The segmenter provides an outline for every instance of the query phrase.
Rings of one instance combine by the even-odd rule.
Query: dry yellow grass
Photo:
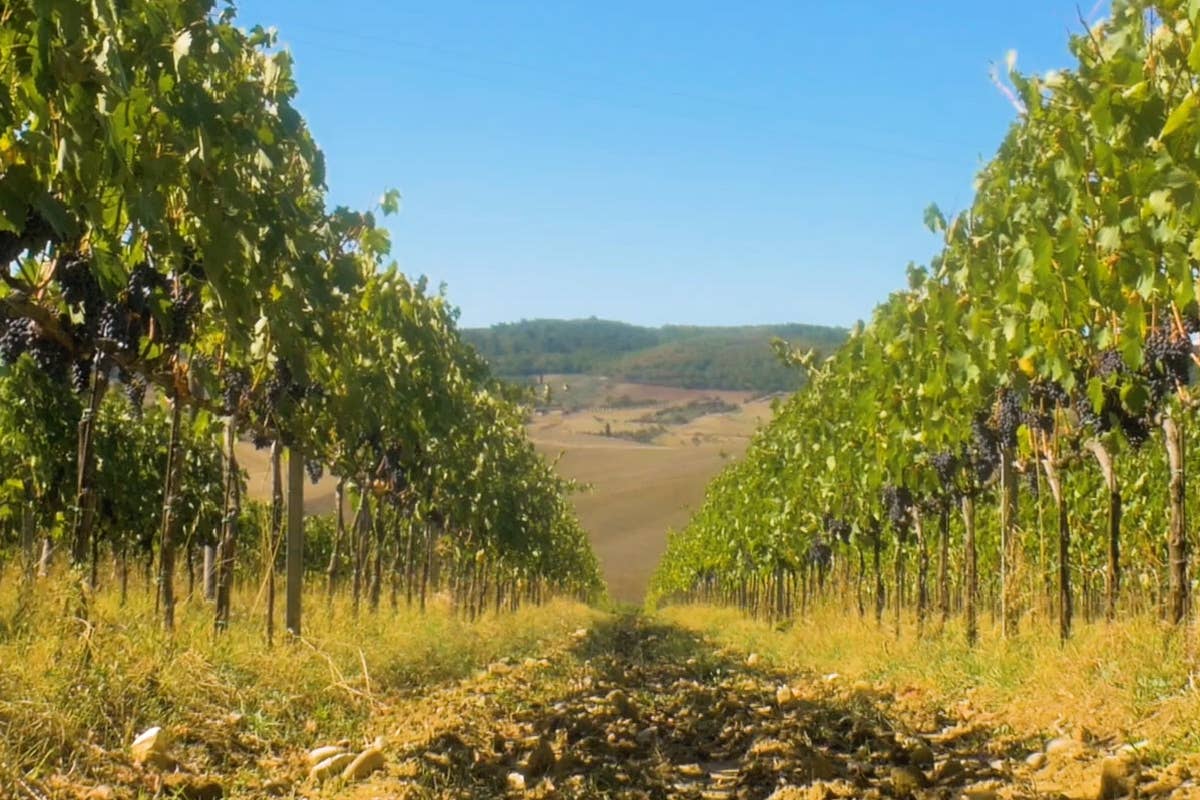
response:
[[[1055,631],[1045,623],[1027,627],[1015,638],[1005,642],[994,629],[985,629],[976,648],[968,648],[957,623],[918,639],[913,623],[906,623],[898,640],[887,624],[883,628],[837,609],[819,609],[784,630],[746,618],[735,610],[698,606],[677,606],[661,611],[664,619],[738,649],[759,654],[764,660],[789,672],[837,673],[843,680],[881,682],[896,696],[912,695],[945,709],[966,702],[979,722],[1029,739],[1087,731],[1092,738],[1124,742],[1148,742],[1147,750],[1161,758],[1200,751],[1200,689],[1197,685],[1196,631],[1170,629],[1154,619],[1138,617],[1111,624],[1081,625],[1067,645],[1060,645]]]
[[[114,591],[86,597],[64,576],[38,582],[31,591],[21,591],[11,571],[0,575],[0,797],[8,797],[3,788],[21,780],[52,797],[76,797],[74,787],[100,785],[136,786],[146,776],[129,767],[126,748],[139,731],[158,724],[179,743],[175,754],[193,774],[218,773],[227,790],[239,787],[256,797],[254,786],[287,759],[310,747],[345,738],[358,743],[368,721],[400,693],[457,679],[501,658],[522,658],[597,618],[598,612],[577,604],[558,601],[468,623],[451,615],[441,602],[424,615],[403,608],[353,616],[345,599],[328,606],[317,591],[307,594],[304,640],[265,647],[261,600],[251,586],[236,594],[231,631],[217,639],[212,634],[212,606],[196,599],[177,608],[177,631],[171,637],[160,630],[152,596],[136,581],[127,607],[120,607]]]

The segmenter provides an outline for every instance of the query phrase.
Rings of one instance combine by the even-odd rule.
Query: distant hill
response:
[[[780,363],[769,342],[779,337],[802,349],[812,348],[826,354],[842,342],[848,333],[845,329],[801,324],[728,327],[672,326],[653,328],[591,318],[574,320],[537,319],[496,325],[485,329],[465,329],[462,334],[483,354],[497,374],[510,378],[552,373],[604,375],[617,380],[691,388],[761,391],[783,391],[799,388],[801,375]]]

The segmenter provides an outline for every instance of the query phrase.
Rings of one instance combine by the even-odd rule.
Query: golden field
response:
[[[741,455],[756,427],[771,418],[771,400],[753,398],[750,393],[622,383],[572,376],[546,376],[559,400],[586,393],[584,401],[596,404],[574,412],[556,408],[533,416],[528,432],[539,451],[556,463],[562,474],[589,487],[574,496],[575,507],[600,559],[612,598],[623,603],[640,603],[653,569],[665,547],[668,529],[682,527],[702,499],[706,485],[730,459]],[[736,410],[707,414],[682,424],[664,424],[663,431],[644,444],[619,434],[654,430],[654,425],[637,420],[658,411],[676,409],[712,398],[737,406]],[[256,450],[245,442],[238,455],[249,476],[249,494],[263,501],[270,495],[269,450]],[[305,484],[305,508],[312,515],[333,510],[335,481],[327,475],[315,485]],[[605,403],[612,398],[638,405],[626,406]],[[614,435],[604,436],[605,424]]]

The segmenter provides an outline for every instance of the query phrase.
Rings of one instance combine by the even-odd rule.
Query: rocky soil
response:
[[[964,701],[949,709],[934,709],[917,696],[862,683],[849,684],[835,675],[790,677],[764,669],[756,655],[721,652],[690,634],[634,616],[624,616],[590,631],[579,631],[571,647],[518,665],[496,664],[484,675],[390,714],[392,751],[388,770],[349,792],[352,797],[583,797],[814,800],[826,798],[922,798],[1200,796],[1186,764],[1153,771],[1137,746],[1098,740],[1082,730],[1047,741],[998,732],[995,724]],[[415,714],[437,721],[416,732],[410,727]]]
[[[221,736],[237,749],[242,777],[232,782],[204,771],[222,760],[196,760],[163,744],[150,760],[124,757],[113,763],[111,784],[85,786],[47,783],[29,790],[29,797],[69,796],[94,798],[161,797],[534,798],[654,798],[814,800],[860,798],[1200,797],[1189,762],[1153,766],[1145,744],[1099,739],[1083,729],[1052,737],[1008,733],[1002,721],[979,712],[966,700],[940,710],[916,693],[842,679],[835,675],[786,676],[766,668],[756,655],[718,650],[702,639],[637,615],[623,615],[546,646],[543,656],[518,663],[498,662],[468,680],[417,694],[388,698],[359,742],[323,742],[316,724],[305,747],[268,747],[239,739],[234,718]]]

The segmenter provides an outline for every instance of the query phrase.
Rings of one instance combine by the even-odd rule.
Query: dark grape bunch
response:
[[[304,466],[311,483],[315,485],[320,481],[324,473],[324,468],[322,463],[318,460],[307,460]]]
[[[177,280],[174,284],[171,294],[171,303],[169,307],[168,323],[166,327],[166,338],[169,344],[179,345],[187,341],[193,333],[195,316],[200,307],[199,296],[194,290],[183,286],[182,282]]]
[[[101,308],[98,322],[97,335],[100,342],[106,344],[119,352],[129,353],[136,351],[142,327],[138,319],[129,313],[127,307],[114,302],[106,302]]]
[[[273,373],[266,386],[265,398],[270,408],[277,408],[285,396],[297,401],[304,399],[310,392],[312,387],[307,383],[294,377],[290,367],[282,358],[275,361]]]
[[[272,406],[277,405],[284,395],[291,380],[291,372],[286,362],[280,360],[275,362],[273,374],[267,383],[266,391],[267,399]]]
[[[275,363],[273,373],[262,388],[251,396],[248,386],[243,392],[243,406],[248,405],[254,417],[261,421],[266,422],[273,420],[284,399],[288,398],[297,403],[307,398],[315,398],[323,396],[324,392],[319,386],[294,377],[291,369],[285,361],[278,359]],[[230,387],[227,382],[225,402],[227,414],[232,407],[233,395],[238,391],[238,387]],[[279,430],[280,441],[287,445],[290,434],[287,430]],[[245,384],[249,384],[249,376],[245,377]]]
[[[1043,433],[1050,433],[1053,429],[1055,409],[1068,407],[1071,405],[1069,397],[1061,385],[1053,381],[1038,381],[1031,384],[1029,389],[1030,409],[1025,413],[1024,422],[1029,428]]]
[[[930,462],[933,467],[943,491],[952,493],[955,489],[955,474],[959,466],[959,461],[951,451],[943,451],[932,456]]]
[[[147,386],[144,378],[138,374],[133,374],[123,378],[127,398],[136,414],[140,416],[142,412]]]
[[[811,542],[806,555],[806,559],[809,564],[816,567],[821,570],[827,570],[832,564],[832,549],[829,544],[824,541],[820,538],[816,538]]]
[[[91,379],[93,365],[91,360],[87,358],[81,358],[75,360],[71,365],[71,384],[75,392],[82,393],[86,391],[89,387]]]
[[[31,343],[28,352],[38,369],[53,380],[60,382],[65,382],[68,374],[70,363],[70,354],[62,345],[46,336],[38,335]]]
[[[134,266],[129,275],[126,285],[117,302],[107,303],[101,308],[98,331],[100,338],[121,351],[129,352],[136,349],[139,339],[147,334],[156,307],[161,308],[156,299],[167,302],[167,316],[158,328],[154,338],[166,344],[178,346],[190,338],[194,328],[194,318],[200,307],[199,296],[172,276],[165,275],[144,261]]]
[[[1122,413],[1120,417],[1121,427],[1126,439],[1136,450],[1146,443],[1150,437],[1151,428],[1149,422],[1145,417]]]
[[[1096,411],[1092,400],[1088,395],[1082,394],[1077,397],[1072,405],[1081,427],[1100,433],[1105,433],[1111,429],[1112,406],[1109,401],[1109,392],[1106,392],[1103,404],[1099,412]]]
[[[851,526],[843,520],[836,518],[829,514],[825,514],[822,521],[825,532],[835,541],[839,541],[845,544],[849,543],[852,530]]]
[[[1031,402],[1035,404],[1050,410],[1056,407],[1066,407],[1069,403],[1069,397],[1062,385],[1055,381],[1040,380],[1031,384],[1029,391]]]
[[[60,288],[65,303],[71,307],[82,309],[87,313],[94,313],[103,301],[102,293],[98,282],[93,274],[90,262],[78,254],[73,254],[59,259],[56,265],[54,277]]]
[[[968,453],[969,461],[976,481],[981,484],[991,478],[1000,465],[1000,449],[996,434],[988,424],[986,416],[978,414],[972,422],[972,431],[973,441]]]
[[[904,486],[886,485],[882,491],[884,505],[890,522],[894,529],[902,532],[907,530],[911,522],[911,515],[913,504],[913,498],[911,492]]]
[[[29,350],[37,336],[35,324],[32,320],[25,318],[7,318],[3,320],[4,330],[0,334],[0,358],[7,364],[13,364],[25,353]]]
[[[1177,331],[1169,318],[1162,321],[1147,337],[1144,347],[1144,359],[1143,374],[1146,379],[1155,405],[1180,385],[1186,385],[1189,379],[1192,362],[1193,345],[1190,338],[1187,334]]]
[[[155,294],[166,291],[167,285],[165,277],[147,262],[143,261],[133,267],[128,278],[125,293],[125,301],[131,313],[147,318],[151,309],[151,301]]]
[[[1097,360],[1096,367],[1096,374],[1102,378],[1106,378],[1125,374],[1128,370],[1123,357],[1119,350],[1113,349],[1109,349],[1102,352]]]
[[[28,318],[7,318],[2,321],[4,328],[0,335],[0,357],[6,364],[14,364],[23,354],[28,354],[39,370],[53,379],[63,383],[66,379],[70,363],[70,356],[67,350],[57,342],[44,335],[36,323]]]
[[[1010,448],[1015,447],[1017,440],[1017,433],[1023,419],[1020,400],[1016,392],[1008,389],[1001,389],[998,397],[996,411],[996,430],[999,442],[1003,446]]]
[[[57,243],[59,238],[53,227],[37,210],[30,208],[27,212],[23,230],[19,233],[8,231],[0,231],[0,266],[7,267],[24,252],[37,252],[50,243]]]
[[[161,307],[155,299],[167,301],[167,318],[162,321],[154,336],[160,342],[176,346],[187,341],[192,335],[195,316],[200,307],[199,297],[194,291],[160,272],[147,262],[143,261],[134,266],[129,275],[124,289],[115,300],[102,300],[93,306],[85,306],[85,316],[88,329],[94,332],[99,342],[119,352],[130,353],[136,351],[141,338],[151,331],[150,325],[156,307]]]
[[[260,385],[250,398],[252,416],[262,423],[270,426],[281,401],[285,395],[291,378],[290,368],[280,359],[275,363],[273,373],[264,384]],[[254,443],[257,449],[262,449],[270,445],[274,439],[264,433],[257,433]],[[226,402],[231,401],[229,384],[225,386]]]
[[[1118,426],[1131,446],[1138,449],[1149,439],[1155,410],[1178,386],[1187,384],[1190,378],[1193,348],[1190,336],[1200,325],[1200,320],[1193,314],[1184,317],[1184,330],[1180,330],[1170,317],[1165,317],[1148,335],[1143,347],[1143,365],[1138,374],[1149,392],[1149,402],[1144,413],[1136,415],[1124,407],[1116,388],[1105,388],[1100,409],[1096,409],[1090,397],[1082,394],[1073,401],[1072,406],[1082,429],[1103,434]],[[1099,355],[1095,364],[1095,374],[1103,378],[1129,375],[1130,370],[1119,350],[1109,349]]]
[[[1112,430],[1114,422],[1119,425],[1127,441],[1135,448],[1139,448],[1148,440],[1150,433],[1150,424],[1145,416],[1133,414],[1124,408],[1115,389],[1105,389],[1101,409],[1097,412],[1090,397],[1082,395],[1076,398],[1072,406],[1081,427],[1091,432],[1103,434]]]
[[[115,300],[106,299],[95,276],[90,262],[77,253],[62,258],[56,266],[55,275],[67,306],[83,312],[84,322],[82,328],[74,331],[78,340],[89,340],[94,337],[98,342],[120,352],[134,352],[149,320],[153,292],[164,287],[162,276],[146,262],[136,265],[131,272],[125,291]]]
[[[250,377],[248,372],[241,368],[231,368],[226,370],[222,378],[222,409],[225,414],[235,414],[240,411],[249,393],[250,387]]]

